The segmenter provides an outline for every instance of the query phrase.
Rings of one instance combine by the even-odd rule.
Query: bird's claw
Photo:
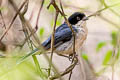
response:
[[[75,57],[79,56],[76,54],[70,54],[69,57],[69,61],[72,61]]]

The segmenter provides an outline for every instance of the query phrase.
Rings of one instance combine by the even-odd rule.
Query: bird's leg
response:
[[[73,59],[78,56],[75,52],[74,54],[70,54],[69,57],[69,61],[72,61],[73,63]]]
[[[74,57],[74,55],[73,54],[67,55],[69,56],[61,54],[56,54],[58,55],[69,59],[69,61],[72,61]],[[79,55],[75,54],[76,57]]]
[[[72,54],[69,55],[69,60],[71,61],[72,60],[74,55]]]

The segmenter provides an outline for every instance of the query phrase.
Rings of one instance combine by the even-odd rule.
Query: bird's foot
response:
[[[73,54],[71,54],[67,56],[68,55],[59,54],[58,55],[69,59],[69,61],[72,61],[73,58]]]
[[[68,57],[67,55],[59,54],[57,55],[70,59],[68,60],[72,62],[74,58],[78,56],[76,53],[74,54],[70,54]]]
[[[69,57],[69,61],[73,61],[74,58],[78,56],[76,53],[74,54],[70,54]]]

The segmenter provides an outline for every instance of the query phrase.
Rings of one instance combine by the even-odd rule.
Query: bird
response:
[[[86,21],[88,18],[84,13],[78,12],[76,12],[72,14],[68,19],[68,21],[71,25],[73,30],[74,30],[75,34],[75,52],[73,52],[74,34],[73,36],[72,31],[66,22],[65,22],[58,27],[55,31],[54,36],[54,52],[61,56],[66,57],[71,61],[73,62],[74,59],[77,54],[79,58],[79,63],[81,67],[80,70],[81,68],[81,74],[83,78],[83,80],[86,80],[86,75],[85,70],[84,66],[85,67],[83,64],[83,61],[81,57],[81,53],[79,54],[80,51],[79,51],[83,44],[87,38],[88,30],[86,26]],[[52,35],[50,35],[47,40],[45,40],[42,44],[43,48],[47,51],[49,51],[50,50],[51,52],[51,39]],[[71,66],[67,67],[70,68],[71,68]],[[74,64],[76,64],[75,62],[77,61],[75,61]]]
[[[56,28],[54,36],[54,52],[61,56],[64,56],[73,54],[73,42],[74,38],[72,34],[72,32],[67,23],[65,21],[64,23],[60,25],[60,26]],[[88,19],[84,13],[80,12],[76,12],[74,13],[68,18],[68,22],[71,24],[72,28],[76,34],[75,35],[75,51],[80,50],[78,49],[82,47],[82,45],[86,39],[87,37],[88,31],[86,25],[86,20],[88,20]],[[49,52],[51,48],[51,36],[53,35],[51,35],[39,46],[43,46],[42,47],[44,50]],[[31,52],[24,56],[20,59],[18,60],[18,64],[22,62],[28,57],[32,55],[39,54],[41,54],[42,50],[39,52],[41,53],[35,53],[37,52],[41,49],[38,48],[35,48],[35,49],[31,51]]]
[[[56,30],[54,36],[54,49],[55,47],[54,52],[57,53],[59,55],[69,55],[73,54],[73,42],[74,38],[72,32],[70,28],[66,22],[65,22],[59,26]],[[86,25],[86,22],[87,18],[85,14],[80,12],[76,12],[74,13],[68,18],[68,22],[72,25],[72,28],[76,34],[75,35],[75,44],[76,42],[75,47],[75,51],[82,46],[83,42],[86,40],[88,32]],[[51,36],[53,35],[50,35],[47,40],[45,40],[42,44],[43,48],[48,51],[51,49]]]

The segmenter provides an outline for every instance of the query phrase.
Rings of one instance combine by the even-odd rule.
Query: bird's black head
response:
[[[85,14],[84,13],[76,12],[75,13],[71,15],[68,19],[69,23],[73,25],[77,24],[77,23],[85,17]]]

